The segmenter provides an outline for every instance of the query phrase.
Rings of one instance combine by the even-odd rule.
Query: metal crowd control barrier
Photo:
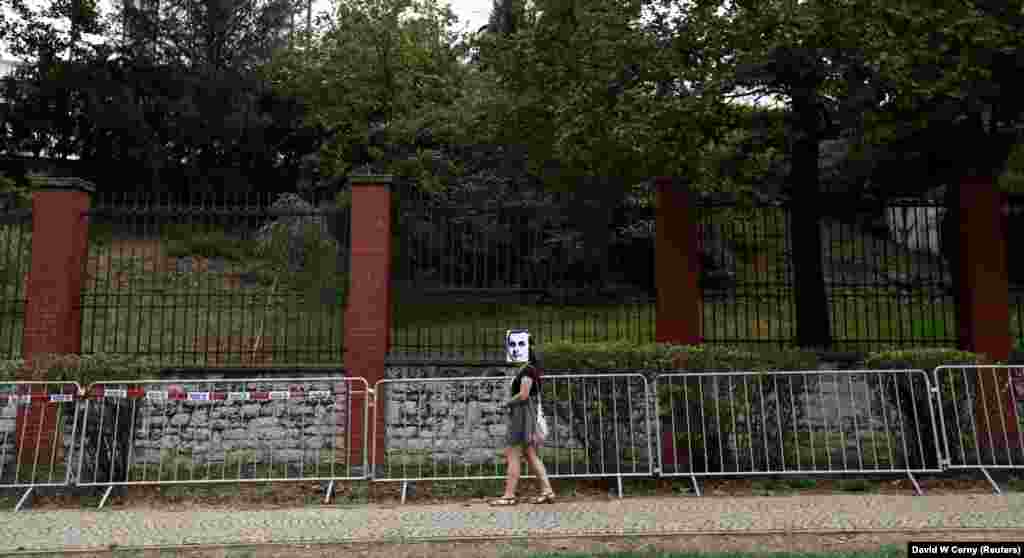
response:
[[[504,454],[506,410],[500,405],[509,397],[511,377],[469,377],[452,379],[385,379],[375,384],[376,402],[375,412],[384,413],[386,444],[383,463],[378,464],[374,482],[402,482],[402,499],[404,503],[409,483],[417,481],[505,479],[506,469]],[[653,475],[652,433],[648,402],[648,383],[642,374],[550,374],[543,377],[540,401],[550,433],[539,453],[550,478],[587,477],[616,477],[621,498],[623,477]],[[374,436],[374,455],[379,455],[376,446],[378,437]],[[522,477],[533,478],[527,468]],[[375,414],[375,428],[379,421]]]
[[[989,473],[989,469],[1024,469],[1024,382],[1024,367],[988,365],[975,366],[945,365],[935,368],[934,379],[938,394],[940,421],[944,442],[944,466],[948,469],[980,469],[997,494],[1001,492],[998,484]]]
[[[78,383],[68,382],[0,382],[0,488],[22,488],[26,489],[14,508],[19,511],[36,487],[54,487],[67,486],[71,480],[77,414],[73,410],[82,391]]]
[[[941,472],[935,416],[930,399],[931,388],[928,375],[922,370],[858,370],[850,371],[706,372],[661,374],[654,380],[659,431],[658,446],[660,476],[689,476],[697,495],[701,494],[697,477],[853,473],[906,473],[918,494],[922,493],[913,473]]]
[[[369,418],[370,394],[364,378],[328,377],[324,378],[275,378],[232,380],[180,380],[94,383],[86,391],[82,413],[77,485],[107,487],[99,506],[103,507],[113,488],[122,485],[291,481],[329,481],[324,500],[328,502],[336,480],[361,480],[369,477],[368,440],[363,434]]]

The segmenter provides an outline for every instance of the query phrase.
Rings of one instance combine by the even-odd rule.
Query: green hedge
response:
[[[10,381],[29,378],[39,381],[69,381],[79,383],[83,388],[92,382],[106,381],[150,379],[158,377],[159,372],[167,366],[141,359],[103,355],[49,355],[36,359],[25,375],[27,366],[25,360],[0,360],[0,381]]]
[[[540,349],[542,364],[546,369],[579,369],[602,370],[625,369],[666,370],[731,370],[754,371],[779,370],[814,370],[821,361],[817,352],[793,348],[755,350],[725,345],[705,345],[691,346],[653,343],[639,344],[621,341],[614,342],[580,343],[556,342],[543,345]],[[918,349],[890,349],[866,354],[862,367],[868,369],[892,369],[903,368],[920,369],[929,372],[941,364],[982,364],[987,362],[985,355],[947,348],[922,348]]]
[[[869,369],[920,369],[930,373],[938,366],[960,364],[965,365],[984,364],[988,362],[986,355],[946,348],[925,348],[921,349],[895,349],[871,353],[867,357],[865,361],[865,367]]]
[[[689,346],[651,343],[639,345],[627,342],[603,342],[599,343],[553,343],[542,346],[542,364],[546,369],[589,370],[639,369],[656,371],[665,370],[732,370],[755,371],[780,370],[814,370],[820,361],[816,353],[798,349],[779,349],[756,351],[736,347],[715,345]],[[39,358],[30,375],[34,378],[56,381],[76,381],[83,385],[98,381],[154,378],[166,366],[152,360],[105,355],[67,356]],[[983,355],[952,349],[935,349],[930,348],[881,351],[868,354],[863,367],[869,369],[915,368],[930,372],[940,364],[979,364],[987,362]],[[24,360],[0,360],[0,380],[9,381],[18,377],[26,365]]]
[[[540,349],[543,366],[547,369],[586,369],[599,370],[622,369],[671,370],[685,369],[694,370],[743,370],[750,371],[790,369],[795,370],[815,369],[819,360],[814,352],[796,349],[779,349],[755,351],[732,346],[712,345],[691,346],[653,343],[640,345],[623,341],[619,342],[577,343],[558,342],[546,344]]]

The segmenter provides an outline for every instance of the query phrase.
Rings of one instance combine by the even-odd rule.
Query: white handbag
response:
[[[543,414],[542,409],[540,402],[538,402],[537,407],[537,425],[538,433],[542,439],[547,439],[549,432],[549,428],[546,420]]]

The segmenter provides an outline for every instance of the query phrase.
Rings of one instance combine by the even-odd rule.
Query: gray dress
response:
[[[531,396],[525,401],[516,401],[508,406],[506,421],[506,446],[510,447],[531,445],[536,448],[542,444],[542,440],[537,431],[537,409],[539,400],[535,385],[531,390]],[[510,387],[512,391],[511,395],[515,393],[517,386],[514,379]],[[522,370],[516,377],[523,376]]]
[[[507,423],[506,446],[510,447],[531,445],[538,448],[542,442],[536,434],[537,416],[537,406],[538,402],[535,397],[531,397],[526,401],[518,401],[509,406],[507,413]]]

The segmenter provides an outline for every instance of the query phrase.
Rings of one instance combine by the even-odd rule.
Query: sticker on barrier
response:
[[[366,479],[369,473],[368,438],[361,430],[368,424],[370,401],[366,381],[360,378],[279,378],[232,380],[176,380],[98,383],[89,386],[83,408],[81,446],[77,474],[79,486],[114,486],[120,485],[276,481],[326,481]]]
[[[934,381],[937,388],[940,413],[940,424],[943,436],[945,467],[952,469],[977,469],[982,471],[995,490],[999,491],[998,486],[988,473],[989,469],[1024,469],[1024,377],[1024,367],[988,365],[938,366],[934,372]]]
[[[453,379],[387,379],[375,385],[378,402],[374,424],[385,428],[383,452],[374,445],[374,455],[384,455],[374,480],[410,482],[425,480],[500,479],[507,475],[503,452],[506,442],[508,410],[502,405],[509,395],[509,377],[474,377]],[[616,478],[652,475],[655,461],[648,401],[648,385],[644,376],[634,373],[618,373],[575,375],[547,372],[537,399],[548,427],[548,436],[538,451],[550,478]],[[528,467],[523,471],[526,477],[533,475]]]
[[[26,490],[14,509],[20,509],[35,488],[65,486],[71,482],[74,445],[77,429],[77,403],[81,388],[74,382],[0,382],[0,488],[21,488]]]
[[[656,407],[659,424],[658,453],[661,476],[688,476],[699,494],[698,477],[838,473],[874,474],[899,473],[908,475],[920,493],[914,473],[941,472],[940,443],[928,375],[922,370],[854,370],[844,371],[719,372],[662,374],[655,379]]]

